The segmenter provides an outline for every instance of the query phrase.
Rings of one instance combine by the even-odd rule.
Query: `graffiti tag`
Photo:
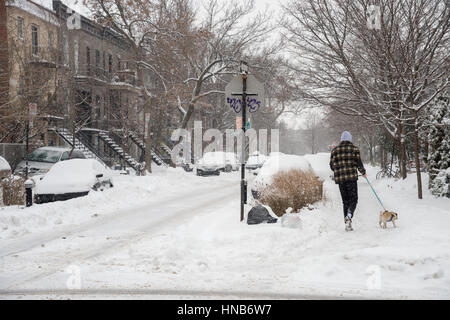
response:
[[[229,98],[228,96],[227,100],[227,104],[229,104],[232,109],[237,113],[239,113],[242,111],[242,107],[243,103],[242,102],[242,98]],[[247,97],[247,105],[250,113],[252,113],[256,112],[260,109],[261,105],[261,102],[254,98]]]

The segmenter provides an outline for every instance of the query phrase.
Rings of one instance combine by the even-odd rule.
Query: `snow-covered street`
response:
[[[340,196],[337,185],[330,181],[328,168],[329,154],[306,156],[317,175],[326,179],[324,186],[326,199],[310,209],[304,209],[298,214],[302,221],[301,228],[284,228],[281,223],[252,226],[239,222],[239,173],[229,173],[214,177],[199,177],[179,169],[163,169],[148,177],[116,176],[114,188],[101,192],[91,193],[87,197],[40,205],[24,209],[10,207],[0,211],[1,242],[0,249],[0,294],[1,298],[34,297],[65,298],[73,296],[80,298],[116,297],[149,298],[325,298],[450,298],[450,208],[448,198],[435,199],[426,191],[423,201],[415,198],[415,177],[411,174],[406,181],[375,180],[376,168],[368,167],[368,175],[387,208],[399,212],[398,228],[381,229],[378,224],[379,204],[365,181],[359,179],[359,202],[354,221],[355,232],[345,233]],[[80,287],[72,287],[74,277],[79,275]]]

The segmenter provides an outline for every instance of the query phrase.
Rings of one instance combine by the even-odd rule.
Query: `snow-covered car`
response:
[[[239,162],[235,153],[231,152],[225,152],[225,166],[224,171],[227,172],[234,171],[238,171],[239,169]]]
[[[42,147],[35,150],[28,156],[29,176],[46,174],[55,163],[71,159],[85,159],[86,157],[82,151],[76,149],[71,153],[72,148],[52,147]],[[25,175],[26,167],[26,161],[25,159],[20,162],[16,168],[14,173],[18,175]]]
[[[261,154],[257,151],[252,154],[249,157],[246,164],[246,169],[250,170],[254,170],[262,167],[267,159],[267,158],[265,155]]]
[[[195,171],[198,176],[211,175],[220,175],[220,171],[224,168],[225,164],[225,162],[223,156],[221,157],[218,153],[214,152],[208,152],[210,153],[205,153],[201,159],[196,163],[195,167]]]
[[[36,182],[35,193],[35,203],[42,203],[62,200],[66,200],[87,195],[91,190],[98,191],[103,191],[103,189],[113,187],[113,182],[110,169],[106,167],[98,161],[94,159],[72,159],[65,161],[60,161],[53,166],[44,177]]]
[[[236,154],[232,152],[227,152],[217,151],[215,152],[211,152],[205,153],[201,159],[197,162],[196,167],[196,171],[197,175],[218,175],[222,172],[229,172],[239,170],[239,165],[237,159]]]
[[[11,168],[7,160],[0,156],[0,180],[10,175],[11,173]]]

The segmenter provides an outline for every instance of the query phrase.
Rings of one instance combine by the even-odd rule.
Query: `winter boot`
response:
[[[353,231],[352,224],[351,226],[352,221],[350,217],[348,216],[346,217],[345,218],[345,226],[346,224],[345,230],[348,231]]]

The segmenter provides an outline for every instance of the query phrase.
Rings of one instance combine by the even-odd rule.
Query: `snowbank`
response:
[[[259,189],[271,183],[273,175],[280,171],[287,171],[291,169],[297,169],[305,171],[312,170],[312,168],[308,160],[305,156],[289,155],[278,152],[276,153],[271,153],[259,171],[257,176],[253,183],[252,189],[255,190]]]
[[[127,175],[120,175],[113,171],[114,187],[104,191],[90,192],[87,196],[80,198],[43,204],[35,204],[30,208],[18,207],[0,207],[0,239],[14,238],[35,233],[43,233],[72,225],[78,225],[118,211],[122,209],[131,209],[158,197],[188,190],[198,181],[204,181],[200,178],[179,168],[175,169],[171,168],[163,169],[156,167],[152,175],[142,177]],[[215,182],[211,177],[208,181],[212,187]]]
[[[211,212],[201,212],[188,222],[174,228],[161,230],[159,235],[129,246],[126,251],[112,253],[102,259],[102,263],[88,262],[83,266],[88,277],[96,286],[98,281],[121,288],[129,288],[131,279],[133,286],[165,289],[214,290],[220,292],[271,292],[275,298],[277,294],[313,294],[336,297],[392,298],[409,299],[425,298],[450,299],[450,212],[448,199],[436,199],[425,189],[424,200],[417,200],[415,185],[415,175],[410,175],[405,181],[375,180],[375,173],[380,169],[367,166],[369,177],[373,176],[373,184],[386,206],[399,214],[398,227],[382,230],[378,225],[379,205],[366,181],[361,179],[358,183],[360,200],[354,218],[354,233],[345,232],[339,192],[338,187],[328,177],[324,184],[329,199],[289,217],[289,222],[280,220],[278,224],[249,226],[238,221],[239,199],[233,200]],[[279,159],[287,159],[282,168],[308,166],[297,157],[279,155]],[[326,174],[326,155],[315,155],[306,157]],[[122,279],[111,279],[119,271]]]
[[[23,284],[28,288],[66,288],[67,274],[63,270],[75,261],[82,271],[83,290],[98,289],[104,290],[137,289],[165,292],[180,290],[225,293],[241,299],[256,293],[275,298],[285,295],[316,295],[320,297],[394,298],[407,299],[450,299],[450,200],[445,198],[436,199],[424,188],[424,200],[417,200],[416,179],[414,173],[405,180],[375,180],[377,168],[366,166],[369,179],[387,208],[398,212],[397,228],[380,229],[377,219],[381,208],[364,178],[358,181],[359,202],[353,222],[354,232],[345,232],[341,200],[338,188],[328,175],[326,154],[298,157],[279,154],[282,164],[276,168],[311,167],[317,174],[326,178],[324,185],[327,199],[275,223],[249,226],[239,220],[239,174],[233,174],[205,179],[186,173],[181,169],[171,169],[145,177],[117,177],[116,187],[106,191],[93,193],[82,199],[36,206],[26,209],[9,208],[0,212],[1,238],[13,236],[14,231],[21,232],[52,229],[59,223],[78,225],[96,213],[110,219],[110,213],[130,221],[133,217],[134,206],[150,198],[157,198],[167,193],[177,196],[179,200],[166,205],[163,217],[179,210],[183,216],[166,218],[147,230],[139,213],[137,224],[143,224],[142,229],[127,229],[126,236],[118,237],[115,228],[124,229],[119,222],[103,234],[75,233],[68,239],[49,243],[30,252],[0,259],[0,281],[4,286],[39,269],[49,275]],[[162,209],[149,206],[150,216]],[[423,184],[427,184],[428,176],[423,174]],[[197,198],[192,199],[192,191],[197,191]],[[2,241],[4,247],[8,248],[8,241]],[[57,269],[51,276],[48,270]],[[202,189],[196,189],[202,183]]]
[[[112,172],[96,160],[92,159],[71,159],[73,160],[60,161],[53,165],[47,174],[41,180],[37,180],[35,190],[34,190],[36,194],[51,194],[74,193],[90,191],[97,181],[96,175],[101,174],[103,175],[102,180],[111,179]]]

